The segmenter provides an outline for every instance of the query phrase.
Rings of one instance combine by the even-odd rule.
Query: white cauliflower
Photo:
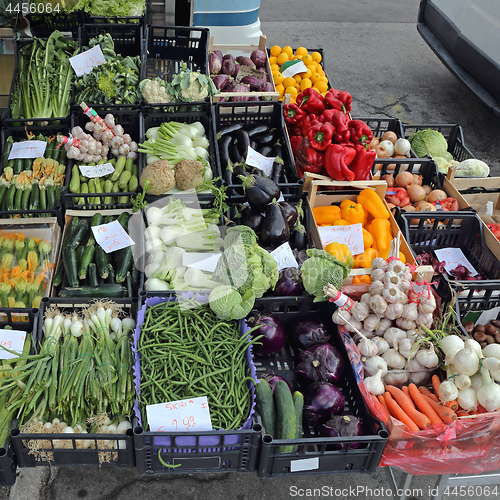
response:
[[[190,81],[190,85],[185,89],[181,89],[180,93],[183,99],[186,100],[201,101],[205,99],[209,94],[207,85],[202,86],[199,81],[198,77],[199,77],[201,73],[193,72],[189,74]]]
[[[151,79],[145,79],[140,84],[140,89],[141,95],[145,102],[149,104],[156,104],[169,103],[172,101],[172,97],[168,90],[169,90],[167,84],[159,79],[149,80]]]
[[[184,62],[182,62],[180,71],[178,74],[174,75],[170,83],[170,92],[174,95],[176,100],[182,102],[203,101],[208,97],[213,95],[219,93],[212,80],[208,76],[196,71],[191,71]]]

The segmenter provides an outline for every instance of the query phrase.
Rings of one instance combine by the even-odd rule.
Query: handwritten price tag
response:
[[[263,170],[265,174],[269,177],[272,171],[272,167],[276,157],[266,157],[254,150],[250,147],[248,147],[247,157],[246,160],[246,164]]]
[[[146,406],[147,419],[152,432],[175,432],[198,431],[211,431],[212,427],[207,396],[193,398],[175,401],[166,403],[162,403]]]
[[[92,166],[86,165],[79,165],[79,169],[83,176],[89,178],[93,178],[102,177],[112,173],[116,170],[111,163],[106,163],[99,165]]]
[[[449,273],[453,270],[459,265],[466,267],[470,272],[472,276],[476,276],[478,273],[459,248],[446,248],[442,249],[434,250],[434,251],[439,261],[445,261],[445,270]]]
[[[116,220],[110,223],[91,227],[96,241],[103,249],[107,254],[127,247],[136,244],[125,231],[119,222]]]
[[[90,73],[92,69],[100,64],[105,63],[105,59],[102,50],[98,44],[90,49],[71,58],[69,60],[75,72],[77,77]]]
[[[288,242],[285,242],[270,253],[272,257],[276,260],[278,268],[278,272],[285,268],[291,267],[298,268],[298,264],[294,256],[291,248]]]
[[[220,252],[216,253],[212,253],[208,252],[204,253],[194,252],[187,252],[182,255],[182,265],[185,266],[192,267],[208,272],[214,272],[216,266],[221,254]]]
[[[47,144],[48,143],[44,141],[31,140],[27,141],[19,142],[13,144],[10,152],[7,160],[15,159],[26,158],[34,158],[43,157],[44,155]]]
[[[26,337],[26,332],[22,331],[14,330],[10,330],[0,329],[0,345],[10,350],[15,351],[21,354],[23,349]],[[18,357],[0,347],[0,359],[10,359]]]
[[[319,227],[318,229],[323,248],[330,243],[334,242],[347,245],[353,256],[362,253],[364,249],[362,228],[362,224],[352,224],[354,225],[340,226],[327,226]]]

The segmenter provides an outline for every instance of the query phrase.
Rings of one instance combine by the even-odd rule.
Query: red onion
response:
[[[338,383],[344,371],[345,363],[340,353],[335,347],[328,343],[314,344],[301,352],[299,356],[301,362],[296,366],[295,371],[299,383],[304,384],[315,382],[326,381],[332,383]]]
[[[321,435],[328,437],[350,437],[361,436],[364,434],[362,425],[358,418],[352,415],[335,415],[322,425],[321,430]],[[351,443],[350,448],[359,448],[360,443]]]
[[[296,322],[290,334],[292,342],[300,349],[304,349],[314,344],[326,342],[329,340],[330,336],[328,332],[328,328],[325,323],[320,320],[309,317],[303,319]]]
[[[286,382],[291,392],[293,390],[292,389],[288,381],[282,377],[271,373],[267,373],[260,377],[261,378],[267,381],[271,387],[273,394],[276,385],[279,380]]]
[[[315,382],[308,387],[304,393],[304,414],[311,425],[318,425],[328,420],[333,415],[339,414],[343,412],[345,407],[345,400],[341,391],[336,387],[328,382]]]
[[[285,268],[280,271],[278,280],[274,289],[273,294],[276,295],[287,296],[302,295],[303,289],[301,274],[299,269],[295,268]]]
[[[259,325],[263,325],[251,333],[254,338],[262,335],[264,337],[257,341],[261,344],[254,344],[253,351],[256,355],[263,356],[269,356],[278,352],[284,347],[286,340],[286,333],[283,325],[274,315],[266,315],[257,314],[246,319],[247,325],[251,328]]]

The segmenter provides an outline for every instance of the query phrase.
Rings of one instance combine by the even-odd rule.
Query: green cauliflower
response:
[[[317,249],[308,249],[306,252],[310,258],[303,262],[301,269],[301,273],[303,285],[306,291],[315,297],[314,302],[325,301],[329,299],[324,294],[324,287],[329,284],[340,290],[344,279],[346,278],[350,271],[350,267],[325,251]]]

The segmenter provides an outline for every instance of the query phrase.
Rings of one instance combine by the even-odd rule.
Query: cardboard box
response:
[[[269,80],[273,86],[274,92],[259,92],[255,91],[247,92],[224,92],[212,97],[213,102],[220,102],[222,97],[228,99],[232,97],[246,96],[247,97],[257,97],[268,100],[276,101],[279,100],[279,94],[275,89],[272,73],[266,49],[266,36],[261,36],[258,45],[229,45],[231,44],[218,45],[214,43],[214,38],[212,35],[209,40],[209,53],[214,50],[220,50],[224,56],[226,54],[231,54],[235,57],[242,56],[250,57],[252,52],[257,49],[263,50],[266,54],[266,69]]]
[[[315,247],[321,249],[323,248],[316,223],[312,213],[312,209],[319,206],[339,205],[343,200],[347,198],[355,201],[360,191],[366,188],[374,189],[386,205],[385,198],[385,193],[387,189],[387,185],[385,181],[354,181],[350,182],[332,181],[316,180],[311,182],[309,194],[307,200],[310,206],[309,217],[309,226]],[[406,262],[410,264],[414,264],[414,257],[396,221],[390,212],[389,221],[391,225],[393,237],[397,237],[400,233],[400,250],[406,258]],[[358,275],[370,274],[372,269],[364,268],[352,269],[347,280],[353,276]],[[318,188],[330,186],[349,188],[342,191],[330,191],[318,194]]]

